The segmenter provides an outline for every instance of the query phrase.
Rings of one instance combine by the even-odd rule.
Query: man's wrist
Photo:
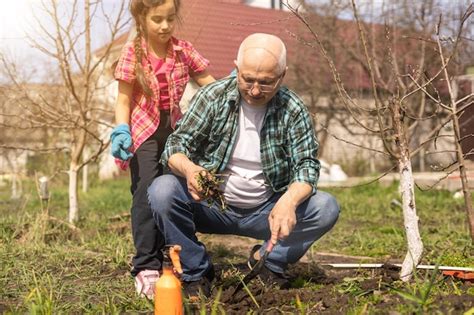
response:
[[[187,177],[196,177],[199,171],[201,171],[201,169],[195,164],[191,161],[189,160],[188,159],[183,167],[186,173],[185,173]]]
[[[173,153],[168,160],[168,166],[173,170],[174,170],[180,174],[178,175],[188,178],[191,174],[191,172],[194,172],[196,166],[185,154],[181,153]]]
[[[312,191],[312,186],[309,184],[305,182],[293,182],[288,188],[288,189],[284,194],[283,196],[285,196],[290,204],[296,208],[297,207],[302,203],[311,195]]]

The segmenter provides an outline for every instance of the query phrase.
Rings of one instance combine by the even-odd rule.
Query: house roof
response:
[[[234,67],[233,61],[235,60],[239,45],[245,37],[256,32],[273,34],[278,36],[290,47],[290,42],[295,41],[288,32],[296,29],[298,25],[296,17],[290,13],[285,11],[253,7],[229,1],[223,2],[215,0],[189,0],[184,2],[183,13],[183,23],[176,36],[188,40],[211,62],[209,70],[216,77],[226,76]],[[287,54],[291,57],[291,50]]]
[[[289,12],[280,10],[269,9],[254,7],[243,4],[241,0],[184,0],[182,4],[181,17],[182,23],[178,26],[175,36],[181,39],[190,41],[203,56],[210,61],[209,71],[214,77],[219,78],[226,76],[232,71],[238,48],[242,40],[249,35],[256,32],[273,34],[279,36],[286,44],[288,51],[288,56],[291,57],[293,43],[297,41],[289,34],[296,31],[298,24],[297,18]],[[130,34],[126,33],[121,36],[115,41],[115,45],[122,46],[127,40]]]

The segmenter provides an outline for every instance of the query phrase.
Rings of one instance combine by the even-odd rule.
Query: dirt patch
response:
[[[426,312],[437,311],[443,313],[462,313],[474,307],[473,295],[456,293],[449,290],[433,290],[425,304],[411,301],[402,295],[405,289],[398,279],[399,269],[389,264],[377,269],[337,269],[323,265],[327,262],[337,263],[358,262],[371,258],[346,256],[335,254],[324,255],[320,253],[315,253],[290,267],[287,273],[292,284],[292,288],[283,290],[265,284],[257,277],[248,285],[248,289],[234,293],[234,289],[242,277],[249,271],[246,265],[247,253],[253,243],[244,238],[227,239],[226,246],[228,256],[224,252],[222,240],[206,238],[206,243],[213,260],[216,272],[216,278],[209,307],[210,309],[214,300],[219,299],[221,309],[225,310],[226,314],[245,314],[251,311],[261,314],[303,313],[310,314],[342,314],[355,310],[369,309],[377,313],[386,314],[392,311],[403,313],[417,311]],[[419,284],[412,286],[421,288],[419,292],[410,292],[413,296],[422,297],[422,289],[430,278],[427,271],[419,271],[418,278]],[[456,280],[456,286],[466,292],[474,284]],[[436,280],[438,287],[443,281],[448,285],[452,279],[443,277],[440,273]]]
[[[231,266],[224,264],[214,264],[219,277],[215,280],[214,298],[218,293],[220,287],[223,291],[220,300],[224,303],[227,314],[242,314],[254,309],[261,313],[278,313],[282,312],[297,313],[303,310],[310,313],[321,313],[340,314],[345,312],[352,304],[350,290],[351,285],[359,287],[353,289],[361,292],[355,292],[359,297],[380,290],[380,282],[392,281],[393,276],[388,275],[383,271],[378,272],[375,278],[373,274],[369,275],[358,274],[351,271],[341,271],[327,270],[316,264],[298,263],[289,268],[288,275],[293,287],[284,291],[273,286],[267,286],[258,278],[253,280],[248,287],[248,291],[243,289],[234,294],[235,283],[229,284],[229,280],[225,275],[227,268],[238,268],[242,273],[249,272],[245,265]],[[345,278],[347,282],[347,292],[344,292]]]

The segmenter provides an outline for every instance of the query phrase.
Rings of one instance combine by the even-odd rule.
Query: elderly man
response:
[[[316,157],[318,146],[310,116],[303,102],[291,91],[280,85],[287,70],[285,45],[277,36],[259,33],[248,36],[241,44],[235,63],[237,73],[209,85],[199,90],[175,132],[169,137],[161,162],[170,168],[173,173],[156,178],[148,190],[152,210],[157,225],[163,234],[167,244],[178,244],[182,246],[181,259],[184,272],[182,276],[186,291],[190,296],[200,290],[207,296],[210,292],[210,282],[213,277],[213,267],[204,245],[196,238],[196,232],[247,236],[264,241],[262,245],[254,246],[248,261],[251,266],[257,262],[269,242],[275,244],[265,263],[264,274],[267,280],[283,287],[287,285],[284,273],[289,263],[296,263],[317,239],[330,230],[337,220],[339,213],[339,208],[335,199],[327,193],[316,190],[320,164]],[[225,211],[204,201],[197,174],[214,170],[223,177],[221,188],[227,204]]]

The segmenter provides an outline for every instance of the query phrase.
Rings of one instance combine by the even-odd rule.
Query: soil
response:
[[[213,306],[212,301],[219,300],[226,314],[246,314],[251,310],[258,314],[344,314],[360,305],[359,312],[365,308],[369,308],[379,314],[397,314],[406,313],[402,310],[404,304],[413,303],[413,306],[404,309],[414,311],[418,309],[415,303],[393,292],[392,288],[399,287],[399,268],[386,263],[382,268],[372,269],[337,269],[324,265],[325,263],[370,262],[367,257],[357,257],[323,253],[315,253],[310,257],[306,256],[299,262],[290,266],[287,272],[293,288],[287,289],[280,289],[274,286],[268,286],[259,278],[253,279],[248,286],[248,291],[244,289],[234,293],[235,288],[243,276],[249,272],[246,262],[248,252],[255,242],[249,239],[236,237],[212,237],[204,236],[204,241],[212,257],[216,273],[209,309]],[[461,314],[474,307],[474,297],[470,294],[441,294],[440,290],[434,290],[430,297],[431,302],[423,311],[429,313],[433,311],[445,314]],[[456,281],[455,286],[464,292],[474,286],[472,282],[444,277],[440,274],[436,281]],[[426,283],[428,278],[425,271],[420,271],[419,278],[421,282],[420,287]],[[199,305],[196,310],[203,306]]]

